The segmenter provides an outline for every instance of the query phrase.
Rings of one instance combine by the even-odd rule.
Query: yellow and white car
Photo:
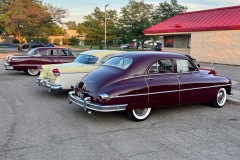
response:
[[[118,53],[120,53],[123,51],[109,50],[90,50],[88,51],[82,52],[73,62],[69,63],[58,64],[52,65],[43,65],[38,67],[38,68],[41,72],[40,76],[36,79],[36,83],[40,86],[43,86],[49,88],[49,91],[55,91],[66,90],[71,89],[71,85],[73,85],[79,82],[85,75],[99,67],[106,62],[109,58]]]

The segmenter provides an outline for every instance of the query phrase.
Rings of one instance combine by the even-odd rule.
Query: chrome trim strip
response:
[[[208,88],[212,88],[226,86],[231,86],[231,84],[227,84],[225,85],[221,85],[209,86],[196,88],[177,90],[166,91],[158,92],[149,93],[137,94],[129,95],[117,96],[113,96],[109,98],[117,98],[130,97],[139,96],[148,95],[159,94],[168,93],[177,92],[181,92],[191,90],[196,90]]]
[[[180,92],[185,91],[192,90],[196,90],[208,88],[212,88],[226,86],[231,86],[231,84],[227,84],[225,85],[221,85],[209,86],[196,88],[186,89],[181,89]]]
[[[68,73],[61,72],[61,74],[73,74],[84,73],[88,74],[90,72],[66,72]]]
[[[107,112],[122,111],[126,110],[126,107],[128,104],[109,105],[105,105],[97,104],[92,103],[89,99],[90,99],[90,97],[86,97],[83,99],[82,99],[79,97],[75,95],[74,91],[70,91],[68,94],[68,97],[70,101],[80,106],[81,107],[83,107],[86,111],[87,109],[90,110],[102,112]]]

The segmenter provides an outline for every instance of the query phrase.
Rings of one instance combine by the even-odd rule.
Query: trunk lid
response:
[[[107,66],[103,66],[99,68],[90,73],[85,77],[82,80],[79,87],[81,89],[84,91],[89,92],[94,92],[98,91],[103,88],[117,81],[122,80],[124,76],[123,73],[124,70],[113,67]]]

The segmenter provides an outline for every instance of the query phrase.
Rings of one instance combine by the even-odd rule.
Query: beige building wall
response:
[[[191,35],[191,46],[190,55],[195,58],[196,58],[198,62],[210,62],[223,64],[240,65],[240,30],[230,30],[226,31],[211,31],[197,32],[193,32]]]
[[[164,48],[163,46],[162,51],[169,52],[181,53],[182,54],[190,55],[190,49],[188,48]]]

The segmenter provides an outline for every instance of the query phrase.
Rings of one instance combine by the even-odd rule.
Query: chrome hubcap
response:
[[[147,108],[145,109],[138,109],[134,110],[135,114],[139,116],[143,116],[147,113],[148,109]]]
[[[30,69],[28,70],[29,74],[33,75],[37,75],[39,72],[38,70],[34,69]]]
[[[225,102],[226,96],[224,91],[222,90],[220,90],[217,95],[217,102],[219,105],[223,105]]]

